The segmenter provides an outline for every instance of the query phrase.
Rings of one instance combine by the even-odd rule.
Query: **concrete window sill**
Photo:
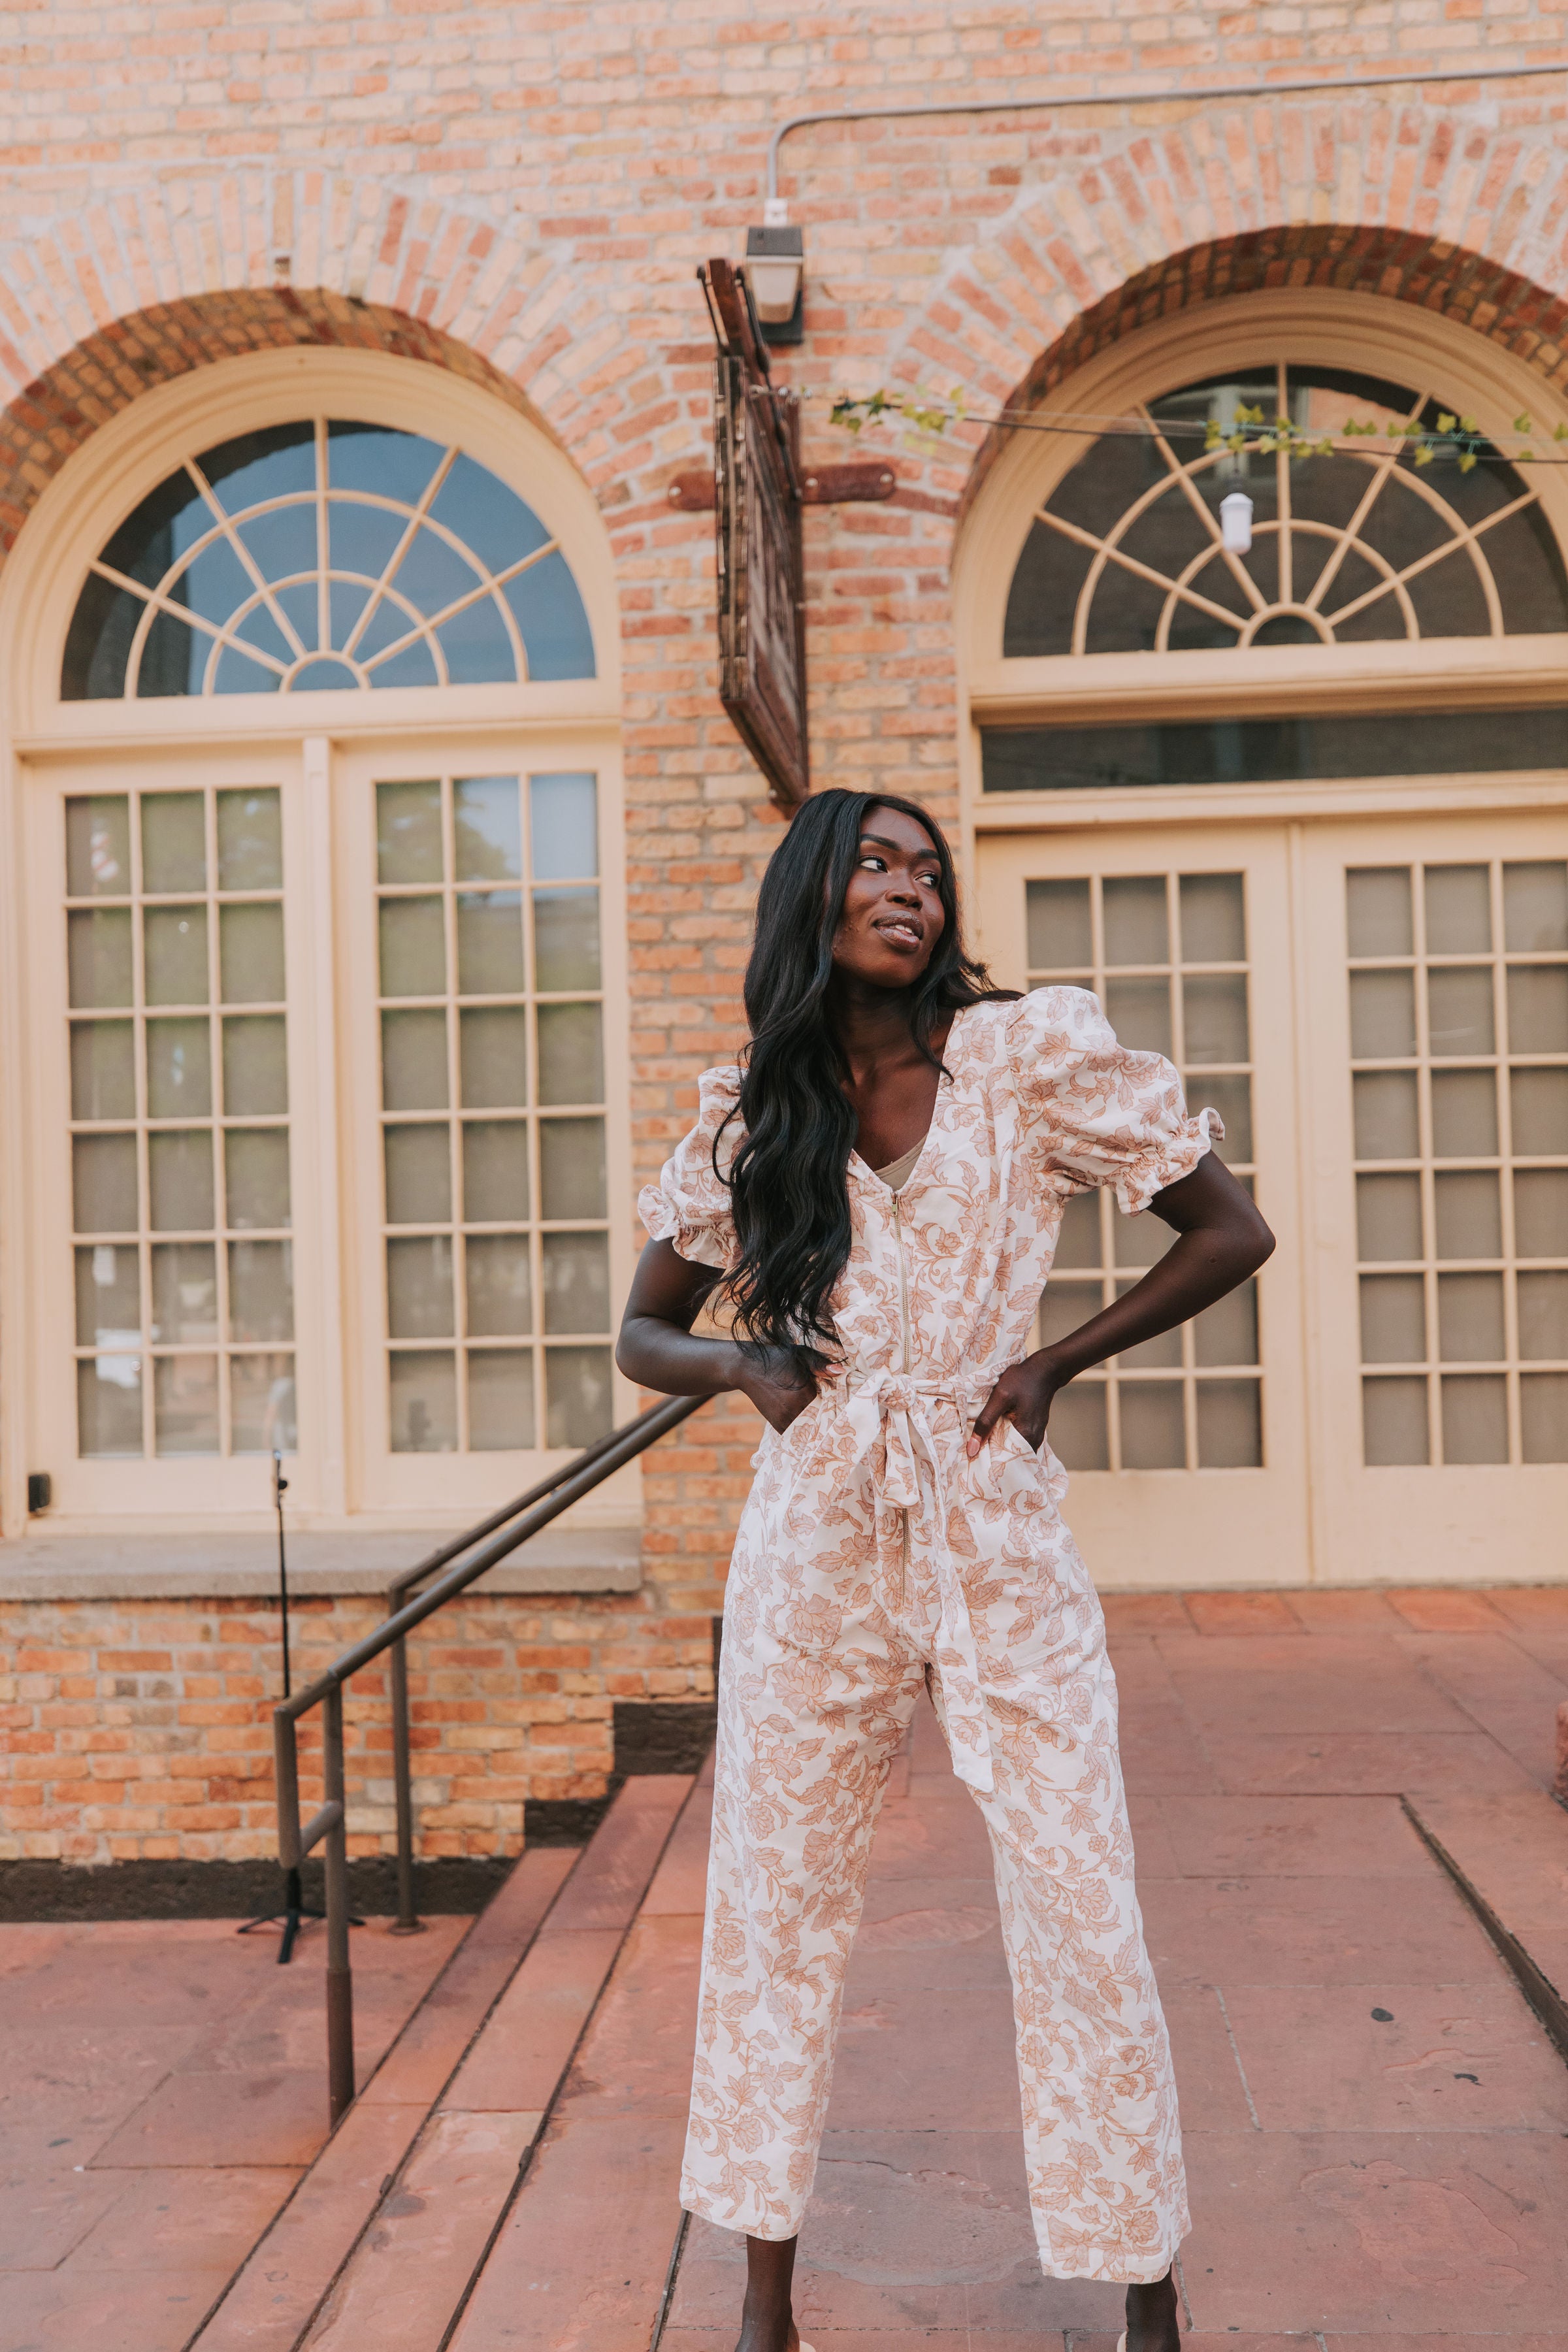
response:
[[[0,1601],[271,1597],[277,1591],[277,1538],[258,1531],[229,1534],[131,1534],[31,1536],[0,1547]],[[629,1528],[549,1528],[471,1588],[485,1592],[539,1595],[637,1591],[642,1580],[640,1530]],[[311,1597],[384,1593],[388,1580],[440,1544],[440,1531],[290,1533],[287,1545],[290,1594]]]

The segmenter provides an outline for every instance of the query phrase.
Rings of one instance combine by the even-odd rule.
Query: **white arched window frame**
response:
[[[521,869],[482,908],[522,901],[531,959],[537,888],[555,869],[528,850],[531,779],[591,777],[597,803],[597,874],[570,881],[599,890],[607,1212],[624,1198],[629,1159],[626,1048],[617,604],[607,538],[592,493],[548,433],[484,387],[428,365],[371,353],[305,352],[228,361],[148,394],[96,434],[39,499],[0,581],[0,631],[10,684],[0,785],[6,865],[20,885],[4,894],[5,1137],[0,1150],[5,1227],[0,1374],[5,1531],[24,1524],[26,1474],[45,1468],[55,1481],[55,1525],[261,1523],[262,1463],[230,1448],[242,1407],[223,1376],[218,1454],[157,1454],[150,1408],[145,1459],[71,1459],[71,1377],[59,1334],[72,1331],[69,1075],[62,1061],[68,997],[61,861],[65,802],[128,794],[133,822],[144,794],[176,789],[206,800],[209,845],[238,794],[276,794],[281,820],[289,1142],[300,1444],[292,1496],[303,1525],[452,1524],[525,1485],[531,1462],[566,1424],[536,1397],[535,1448],[500,1446],[468,1411],[462,1300],[454,1340],[458,1451],[395,1447],[386,1414],[397,1337],[388,1328],[377,992],[380,902],[399,889],[376,861],[378,788],[431,787],[446,814],[447,865],[431,887],[453,925],[464,869],[449,830],[468,778],[518,780]],[[531,509],[545,540],[568,562],[593,635],[595,676],[491,682],[62,699],[60,662],[82,586],[123,520],[178,467],[240,434],[332,416],[437,443],[444,479],[458,452]],[[215,1009],[227,876],[213,845],[202,919],[212,934]],[[623,1219],[605,1214],[610,1298],[623,1292],[631,1257]],[[543,1381],[537,1156],[531,1216],[537,1370]],[[463,988],[451,949],[446,983],[455,1089]],[[541,975],[531,964],[514,1009],[532,1025]],[[635,1509],[635,1480],[597,1506],[608,1521]],[[463,1223],[457,1097],[451,1126],[460,1191],[447,1215]],[[614,1375],[616,1418],[634,1400]],[[518,672],[528,658],[513,622]]]
[[[1228,807],[1340,804],[1341,785],[1203,786],[1195,798],[1183,787],[984,795],[981,787],[981,728],[1413,710],[1511,709],[1562,701],[1559,682],[1568,666],[1568,634],[1506,635],[1486,562],[1486,530],[1474,536],[1471,552],[1491,635],[1420,637],[1404,581],[1390,589],[1407,623],[1403,634],[1373,642],[1225,646],[1004,657],[1008,593],[1034,523],[1097,436],[1070,427],[1016,433],[1002,449],[963,527],[953,563],[959,682],[967,723],[960,736],[964,811],[981,830],[1018,822],[1078,824],[1091,816],[1132,822],[1157,808],[1171,816],[1215,806],[1215,791],[1229,793]],[[1085,365],[1039,404],[1036,419],[1126,416],[1184,385],[1270,365],[1329,368],[1414,387],[1503,433],[1527,410],[1539,428],[1535,446],[1558,458],[1568,447],[1551,439],[1568,405],[1521,362],[1479,336],[1415,308],[1366,296],[1302,289],[1239,297],[1134,332]],[[1523,475],[1560,549],[1568,547],[1568,467],[1548,466]],[[1370,778],[1356,785],[1357,805],[1368,809],[1409,797],[1404,786]],[[1181,579],[1160,620],[1163,644],[1178,604],[1200,604],[1192,580]],[[1101,547],[1091,558],[1096,577],[1131,569]],[[1135,518],[1130,511],[1106,537],[1118,551]],[[1428,502],[1429,484],[1415,473],[1409,493]],[[1205,544],[1198,568],[1217,551]]]
[[[1012,436],[978,491],[955,550],[961,797],[981,948],[1004,982],[1091,986],[1127,1037],[1170,1052],[1195,1104],[1214,1099],[1232,1122],[1223,1153],[1256,1188],[1281,1244],[1257,1280],[1258,1313],[1248,1329],[1189,1330],[1089,1376],[1058,1434],[1074,1479],[1074,1527],[1107,1583],[1309,1582],[1505,1576],[1517,1557],[1546,1556],[1568,1492],[1564,1070],[1568,632],[1508,633],[1481,533],[1472,552],[1488,618],[1483,634],[1421,636],[1408,625],[1379,641],[1173,646],[1168,585],[1159,649],[1092,652],[1080,604],[1072,651],[1005,656],[1008,593],[1035,522],[1095,437],[1068,416],[1127,417],[1184,387],[1242,378],[1265,362],[1373,377],[1434,396],[1506,440],[1527,412],[1536,449],[1561,458],[1568,403],[1525,363],[1473,331],[1405,304],[1305,288],[1237,298],[1135,331],[1059,384],[1036,414],[1065,430]],[[1300,719],[1335,747],[1333,761],[1246,778],[984,790],[986,734],[1107,730],[1210,742],[1221,726]],[[1045,1316],[1048,1337],[1118,1293],[1161,1244],[1088,1195],[1074,1205]],[[1568,548],[1568,467],[1522,473],[1559,551]],[[1410,1215],[1382,1231],[1375,1212],[1396,1196]],[[1034,757],[1015,761],[1010,781],[1050,772]],[[1394,911],[1380,930],[1366,910],[1381,892]],[[1410,1115],[1398,1129],[1373,1116],[1387,1102]],[[1213,912],[1228,891],[1237,916],[1226,932]],[[1372,1004],[1398,1010],[1380,1031]]]

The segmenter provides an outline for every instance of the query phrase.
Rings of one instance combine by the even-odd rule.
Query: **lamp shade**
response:
[[[1223,547],[1229,552],[1242,554],[1249,552],[1252,545],[1254,505],[1252,499],[1243,491],[1232,491],[1220,501],[1220,514]]]
[[[744,268],[759,319],[764,326],[783,326],[793,320],[800,297],[804,272],[804,234],[798,226],[784,225],[748,228]]]

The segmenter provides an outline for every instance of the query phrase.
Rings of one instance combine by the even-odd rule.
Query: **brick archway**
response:
[[[1185,248],[1134,274],[1082,311],[1040,352],[1004,401],[1014,410],[1035,407],[1078,370],[1126,336],[1198,306],[1262,290],[1318,288],[1367,294],[1433,311],[1489,338],[1558,387],[1568,385],[1568,296],[1546,289],[1489,256],[1407,231],[1327,223],[1260,229]],[[960,518],[973,503],[1006,441],[1005,428],[994,428],[981,441],[960,501]]]
[[[418,317],[321,289],[270,288],[216,292],[139,310],[95,331],[17,394],[0,416],[0,559],[9,553],[26,515],[46,486],[98,428],[143,393],[219,360],[294,347],[371,350],[432,363],[481,384],[547,431],[551,429],[516,384],[477,351]]]

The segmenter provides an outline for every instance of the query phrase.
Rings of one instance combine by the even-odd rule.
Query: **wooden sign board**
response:
[[[703,275],[719,345],[715,382],[715,472],[721,703],[769,782],[773,799],[785,810],[797,807],[809,793],[798,405],[771,385],[766,355],[741,274],[729,263],[714,261]]]

